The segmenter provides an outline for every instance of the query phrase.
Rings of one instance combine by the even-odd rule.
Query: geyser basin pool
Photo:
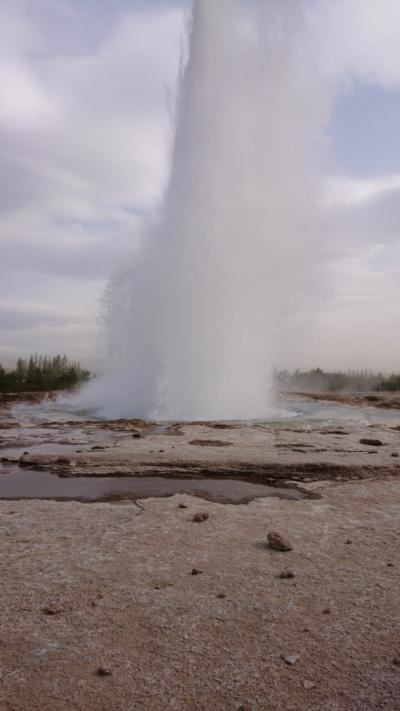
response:
[[[315,429],[319,427],[341,425],[345,426],[359,424],[383,424],[400,423],[400,410],[395,408],[377,407],[367,401],[363,404],[357,405],[346,404],[346,394],[343,392],[343,402],[323,401],[323,393],[320,400],[310,398],[305,395],[290,394],[280,395],[275,399],[268,417],[247,421],[243,419],[235,421],[221,421],[221,425],[246,425],[251,426],[256,423],[267,428],[285,427],[294,429],[303,428]],[[51,423],[57,423],[61,426],[67,422],[71,426],[74,422],[79,432],[79,423],[87,423],[93,420],[93,425],[109,418],[100,417],[100,413],[96,408],[89,410],[82,409],[75,397],[67,397],[63,396],[59,399],[43,399],[39,404],[23,403],[14,406],[12,410],[18,422],[35,426],[35,433],[40,434],[39,426]],[[158,431],[162,433],[170,422],[161,423]],[[350,401],[352,394],[347,394]]]
[[[341,481],[353,478],[398,476],[400,471],[400,411],[329,403],[296,398],[286,401],[280,415],[286,412],[287,418],[270,422],[184,422],[171,425],[128,420],[107,421],[86,419],[86,414],[63,409],[62,403],[47,401],[33,407],[23,405],[0,412],[0,498],[39,498],[96,501],[168,496],[183,492],[218,501],[237,503],[260,497],[282,495],[295,499],[304,496],[301,484],[332,479]]]
[[[63,478],[41,471],[13,469],[7,475],[6,468],[0,474],[0,499],[41,499],[92,501],[116,501],[124,499],[143,499],[151,497],[165,497],[180,493],[189,494],[220,503],[242,504],[247,503],[255,498],[278,497],[294,500],[307,499],[307,494],[296,488],[274,487],[242,481],[226,479],[171,479],[159,477],[89,477]]]

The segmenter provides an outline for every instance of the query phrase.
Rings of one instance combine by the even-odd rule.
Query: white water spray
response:
[[[261,0],[252,4],[234,0],[195,0],[189,39],[189,59],[180,84],[170,179],[157,221],[147,231],[143,250],[136,262],[112,283],[108,291],[107,335],[109,350],[108,375],[91,384],[81,396],[83,404],[98,408],[109,417],[135,416],[162,419],[246,419],[267,417],[271,406],[271,374],[277,348],[281,349],[287,318],[305,292],[310,278],[310,255],[316,250],[315,229],[317,170],[320,134],[327,117],[327,105],[312,57],[307,52],[305,12],[307,3],[302,0]]]

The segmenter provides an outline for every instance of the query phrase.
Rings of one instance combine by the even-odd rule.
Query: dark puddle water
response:
[[[167,497],[179,493],[194,495],[211,501],[236,504],[247,503],[255,498],[274,497],[296,500],[307,498],[307,494],[295,488],[279,488],[237,480],[223,479],[171,479],[159,477],[85,477],[63,478],[46,472],[7,467],[6,471],[0,471],[0,499],[44,499],[85,501],[89,502],[118,500],[119,498],[138,499],[153,497]]]

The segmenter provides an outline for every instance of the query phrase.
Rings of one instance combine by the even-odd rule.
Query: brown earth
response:
[[[341,392],[337,393],[323,392],[310,392],[304,393],[300,392],[298,393],[289,393],[290,397],[297,397],[323,401],[335,402],[348,405],[365,406],[371,406],[386,409],[400,409],[400,395],[398,392],[388,393],[384,392],[358,393],[351,393]]]
[[[263,498],[245,506],[223,506],[184,496],[119,505],[40,502],[1,502],[0,569],[2,590],[0,608],[2,639],[0,708],[5,711],[163,711],[170,708],[179,711],[229,711],[245,707],[254,711],[327,710],[371,711],[400,709],[400,668],[394,661],[400,657],[400,524],[399,520],[400,482],[392,480],[334,484],[309,484],[323,499],[294,502]],[[267,533],[280,531],[294,548],[282,554],[267,547]],[[192,523],[194,513],[206,510],[210,518],[200,524]],[[113,673],[103,677],[96,673],[101,665]],[[295,573],[293,579],[279,577],[288,568]],[[299,657],[291,666],[281,657]],[[193,577],[193,567],[202,573]]]
[[[382,424],[295,430],[224,423],[182,423],[167,427],[135,421],[69,423],[40,426],[14,420],[12,410],[5,408],[2,420],[10,425],[0,435],[0,476],[20,461],[23,466],[65,476],[107,476],[228,477],[305,489],[313,498],[294,500],[267,498],[236,506],[213,503],[188,495],[113,503],[63,503],[52,501],[0,501],[0,711],[236,711],[337,711],[400,710],[400,467],[394,454],[400,453],[400,420]],[[286,552],[272,550],[267,539],[271,531],[283,537],[293,549]],[[193,446],[193,440],[220,441],[216,429],[224,429],[223,442],[231,446]],[[380,440],[379,447],[360,444],[361,438]]]

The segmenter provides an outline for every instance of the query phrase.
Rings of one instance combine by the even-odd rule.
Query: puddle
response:
[[[7,471],[0,471],[0,499],[40,499],[82,501],[91,502],[127,498],[132,500],[153,497],[167,497],[179,493],[184,493],[200,497],[215,502],[236,504],[247,503],[255,498],[274,497],[296,500],[307,498],[307,493],[295,488],[281,488],[229,479],[171,479],[160,477],[88,477],[62,478],[46,472],[7,467]]]

